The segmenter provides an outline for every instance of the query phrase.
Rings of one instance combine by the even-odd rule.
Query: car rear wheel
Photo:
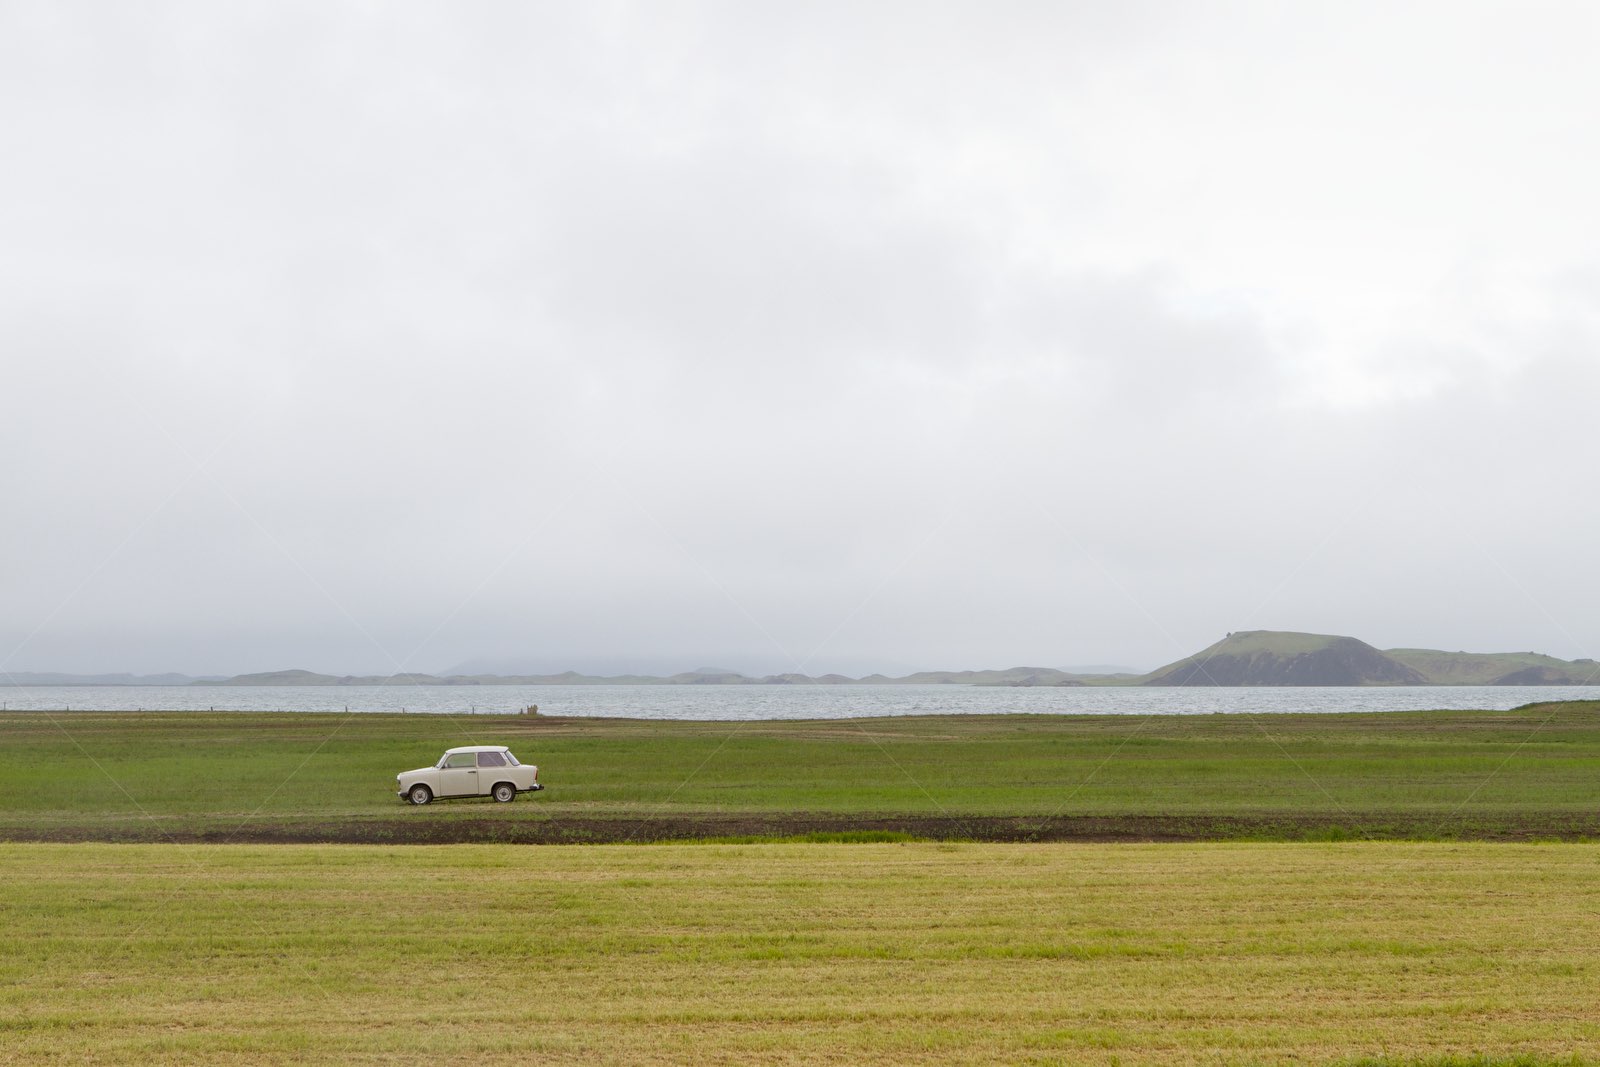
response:
[[[501,782],[495,785],[492,790],[492,796],[495,801],[501,803],[506,803],[512,801],[515,797],[516,791],[513,785]]]
[[[408,793],[408,798],[413,805],[422,806],[430,803],[433,798],[431,791],[426,785],[419,784],[412,787]]]

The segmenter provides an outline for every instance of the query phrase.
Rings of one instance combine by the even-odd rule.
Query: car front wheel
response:
[[[515,787],[508,783],[500,783],[493,787],[492,794],[493,798],[496,802],[505,803],[512,801],[516,794]]]
[[[409,790],[408,797],[410,801],[413,805],[420,806],[426,805],[433,799],[431,791],[426,785],[419,784],[414,786]]]

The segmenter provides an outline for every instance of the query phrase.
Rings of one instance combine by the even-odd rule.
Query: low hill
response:
[[[1449,685],[1575,685],[1600,684],[1600,664],[1591,659],[1568,661],[1538,653],[1475,653],[1404,648],[1387,650],[1389,657],[1418,671],[1432,684]]]
[[[129,673],[77,674],[58,672],[0,672],[0,686],[183,686],[199,681],[218,681],[220,676],[207,676],[202,678],[178,673],[139,675]]]
[[[274,686],[283,685],[306,686],[371,686],[394,685],[446,685],[479,684],[472,680],[457,678],[442,679],[432,675],[420,673],[404,673],[382,676],[335,676],[299,669],[240,675],[224,680],[207,683],[191,683],[231,686]]]
[[[1421,672],[1352,637],[1271,631],[1243,631],[1233,633],[1205,650],[1152,672],[1142,684],[1150,686],[1330,686],[1427,684]]]
[[[1057,669],[1037,667],[1015,667],[1006,669],[919,672],[891,681],[901,684],[1053,685],[1059,682],[1073,680],[1066,672]]]
[[[238,675],[214,684],[234,686],[309,685],[333,685],[338,683],[338,677],[300,669],[285,670]]]

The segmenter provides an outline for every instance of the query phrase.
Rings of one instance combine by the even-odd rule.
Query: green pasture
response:
[[[520,717],[281,713],[0,713],[0,779],[7,783],[0,827],[157,823],[174,826],[256,825],[275,819],[462,819],[735,812],[889,812],[1012,815],[1240,814],[1487,813],[1592,813],[1600,809],[1600,702],[1573,702],[1501,712],[1429,712],[1335,715],[1088,716],[967,716],[791,722],[698,723]],[[525,762],[537,762],[548,791],[505,805],[471,801],[404,809],[393,791],[397,771],[432,763],[446,746],[505,743]]]
[[[1126,845],[909,844],[508,847],[0,844],[5,949],[0,954],[0,1061],[33,1064],[475,1063],[900,1064],[1567,1064],[1600,1056],[1600,846],[1415,843]]]

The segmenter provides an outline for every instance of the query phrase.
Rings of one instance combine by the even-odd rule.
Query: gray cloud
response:
[[[1593,654],[1589,402],[1596,389],[1595,132],[1581,103],[1594,95],[1593,22],[1574,10],[1420,6],[1403,12],[1218,6],[732,5],[277,5],[220,9],[176,3],[138,9],[19,3],[0,12],[0,135],[12,150],[0,180],[0,349],[10,404],[0,427],[0,581],[7,593],[0,662],[14,670],[440,669],[470,658],[814,669],[1165,661],[1233,629],[1262,626],[1347,632],[1385,643]]]

